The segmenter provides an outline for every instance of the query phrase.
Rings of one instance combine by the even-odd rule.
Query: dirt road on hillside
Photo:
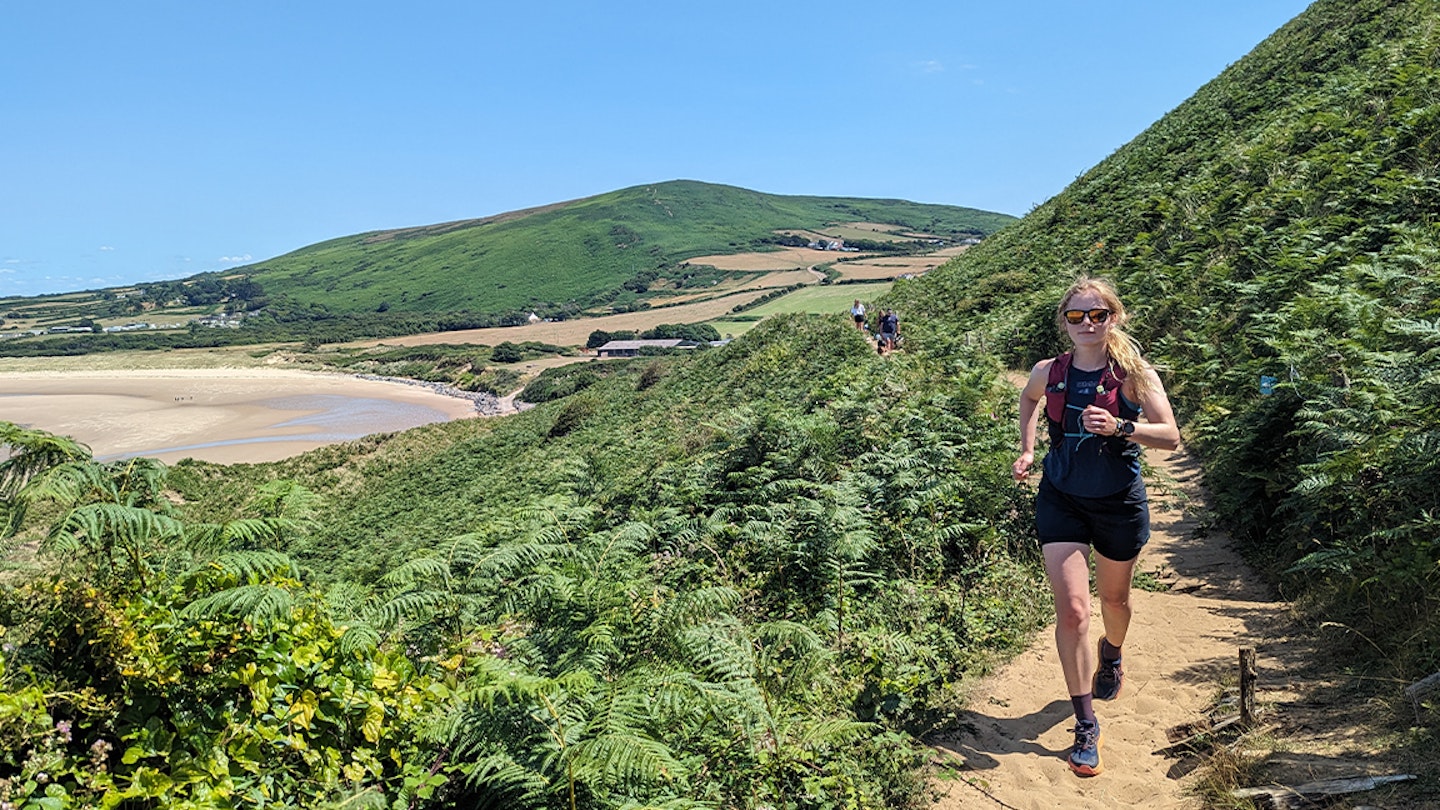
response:
[[[936,808],[1002,808],[1031,809],[1198,808],[1201,802],[1191,793],[1197,761],[1168,758],[1156,752],[1169,744],[1167,729],[1202,719],[1225,685],[1236,684],[1239,647],[1253,647],[1257,651],[1262,701],[1283,695],[1295,663],[1312,654],[1294,632],[1289,605],[1273,599],[1235,553],[1223,533],[1201,531],[1199,519],[1205,504],[1197,466],[1183,450],[1172,453],[1148,449],[1147,459],[1157,472],[1147,477],[1152,500],[1152,536],[1138,567],[1169,587],[1164,592],[1134,591],[1134,616],[1125,647],[1126,683],[1117,701],[1095,703],[1103,734],[1103,774],[1089,778],[1078,777],[1066,766],[1074,721],[1050,631],[1040,633],[1029,649],[980,684],[968,700],[967,732],[934,743],[942,774],[933,787],[940,795]],[[1090,634],[1097,639],[1102,629],[1096,600]]]
[[[519,342],[534,341],[562,346],[582,346],[594,330],[615,331],[623,330],[642,331],[663,324],[700,323],[727,315],[738,305],[747,304],[773,291],[772,287],[740,291],[710,300],[621,314],[531,324],[520,326],[438,332],[355,341],[340,345],[353,347],[480,343],[492,346],[505,341]]]

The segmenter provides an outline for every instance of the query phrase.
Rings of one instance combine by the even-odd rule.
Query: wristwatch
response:
[[[1128,438],[1133,436],[1135,426],[1133,421],[1126,419],[1117,420],[1114,436]]]

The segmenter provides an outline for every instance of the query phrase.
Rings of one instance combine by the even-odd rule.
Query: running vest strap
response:
[[[1072,353],[1066,352],[1057,356],[1049,368],[1045,394],[1046,400],[1045,413],[1050,422],[1056,425],[1063,425],[1066,402],[1066,380],[1072,360]],[[1121,415],[1120,392],[1127,374],[1125,369],[1107,358],[1107,363],[1096,389],[1094,404],[1117,416]]]
[[[1052,361],[1047,389],[1047,418],[1050,446],[1043,463],[1044,479],[1066,495],[1088,498],[1107,497],[1139,484],[1141,447],[1130,438],[1090,433],[1085,429],[1081,417],[1085,408],[1095,404],[1120,418],[1133,419],[1140,415],[1139,407],[1125,399],[1120,390],[1123,379],[1112,361],[1104,368],[1085,371],[1074,367],[1070,355],[1064,354]]]

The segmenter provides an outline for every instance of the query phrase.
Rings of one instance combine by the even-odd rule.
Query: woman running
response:
[[[1115,700],[1123,684],[1122,650],[1131,617],[1129,597],[1136,560],[1150,533],[1148,498],[1140,472],[1141,446],[1172,450],[1179,446],[1179,433],[1171,406],[1155,368],[1144,359],[1137,343],[1122,330],[1129,318],[1113,286],[1103,279],[1082,277],[1061,297],[1056,322],[1071,342],[1073,351],[1036,363],[1020,396],[1021,453],[1012,470],[1015,481],[1025,481],[1034,462],[1037,410],[1044,409],[1050,441],[1036,498],[1037,529],[1055,605],[1057,651],[1077,721],[1069,765],[1078,775],[1091,776],[1101,773],[1100,730],[1092,700]],[[1089,568],[1092,547],[1103,630],[1092,656],[1089,638],[1091,607]]]

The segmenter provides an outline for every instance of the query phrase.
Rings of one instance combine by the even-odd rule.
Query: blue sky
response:
[[[1307,6],[1303,0],[925,1],[551,2],[178,2],[6,2],[0,37],[0,296],[91,289],[237,267],[344,234],[483,216],[682,177],[771,193],[898,198],[1024,214],[1150,125]]]

